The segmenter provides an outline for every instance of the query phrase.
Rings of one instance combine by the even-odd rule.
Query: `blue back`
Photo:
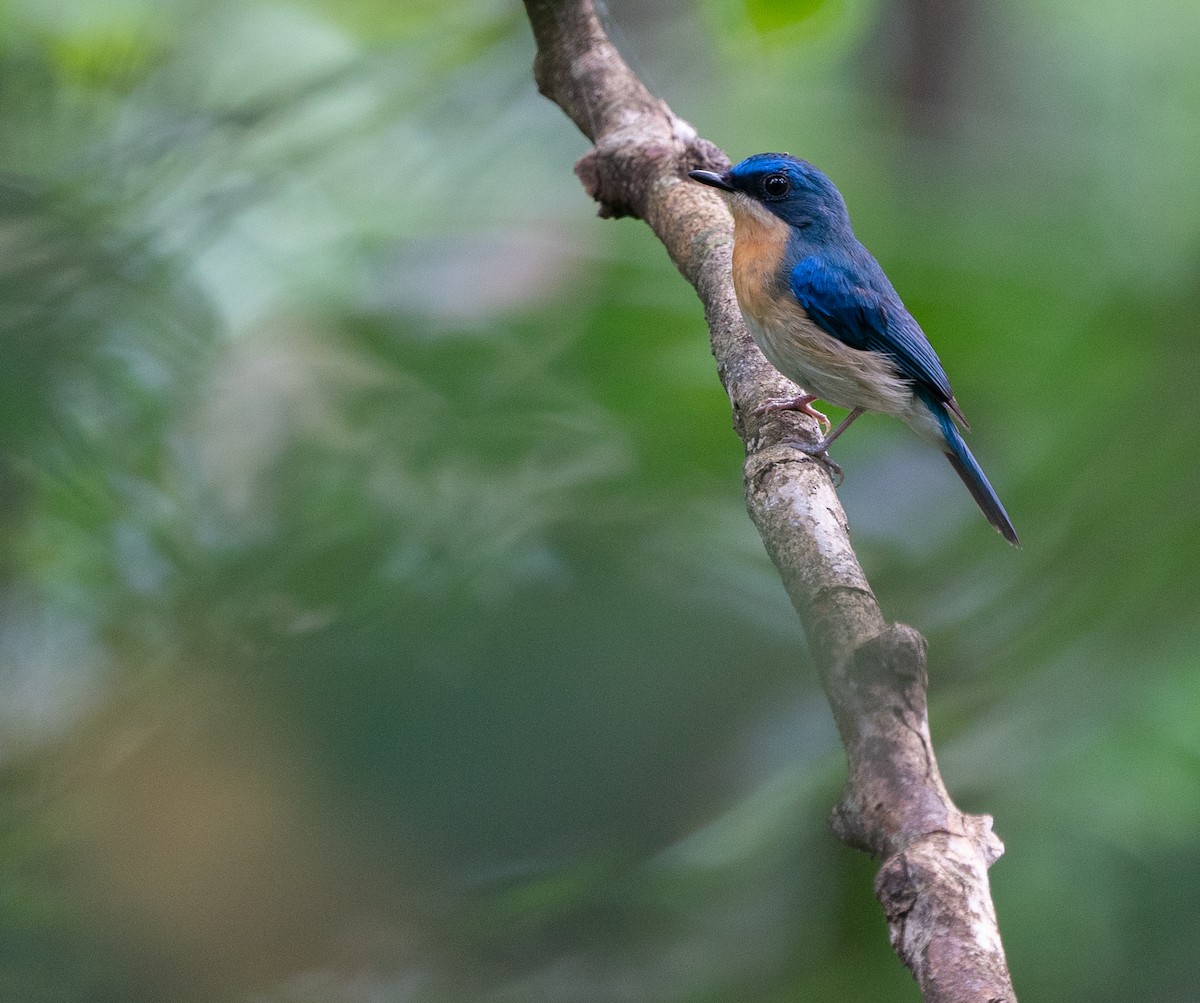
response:
[[[950,384],[937,355],[873,256],[855,237],[844,200],[832,182],[813,165],[786,154],[767,153],[750,157],[733,167],[727,176],[730,183],[792,227],[788,247],[780,266],[782,280],[817,325],[852,348],[882,353],[892,358],[901,374],[939,403],[952,401]]]

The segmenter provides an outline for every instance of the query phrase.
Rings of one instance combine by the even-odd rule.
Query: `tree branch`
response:
[[[685,178],[690,169],[724,170],[730,160],[644,87],[606,36],[590,0],[524,0],[538,48],[533,71],[540,91],[560,106],[594,145],[574,169],[604,217],[635,216],[648,222],[703,303],[719,374],[732,403],[734,424],[747,449],[744,474],[748,510],[800,616],[845,748],[850,776],[831,820],[839,838],[883,860],[875,883],[897,953],[914,974],[928,1003],[1008,1003],[1015,1000],[990,897],[986,868],[1004,851],[988,816],[965,815],[953,804],[940,778],[928,730],[924,639],[908,626],[887,624],[850,544],[844,512],[823,467],[782,443],[817,431],[811,420],[786,411],[758,419],[753,409],[771,397],[794,393],[796,389],[767,363],[745,330],[729,279],[733,228],[727,211],[715,194]]]

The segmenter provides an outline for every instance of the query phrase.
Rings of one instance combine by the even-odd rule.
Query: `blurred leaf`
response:
[[[771,0],[745,0],[746,13],[750,22],[757,31],[770,32],[797,25],[816,14],[823,5],[826,0],[783,0],[783,2],[771,2]]]
[[[0,998],[26,1000],[456,1001],[914,999],[871,894],[874,864],[834,842],[825,821],[842,775],[840,751],[790,604],[743,510],[741,456],[694,297],[644,226],[598,222],[569,170],[584,142],[531,84],[532,42],[518,6],[500,3],[104,3],[8,5],[0,101],[0,571]],[[1193,329],[1200,220],[1191,172],[1200,144],[1189,102],[1200,80],[1190,44],[1199,8],[981,7],[948,55],[971,71],[940,95],[940,131],[914,130],[887,64],[922,74],[911,5],[711,1],[693,10],[631,5],[613,11],[624,47],[677,110],[736,155],[789,147],[826,168],[844,192],[857,228],[933,339],[975,428],[972,443],[1021,529],[1025,549],[1010,552],[988,529],[943,461],[883,418],[866,418],[841,445],[845,501],[858,550],[886,613],[929,636],[932,728],[952,791],[971,810],[992,812],[1010,850],[992,875],[1017,983],[1059,1000],[1184,999],[1196,976],[1198,854],[1194,566],[1200,550]]]

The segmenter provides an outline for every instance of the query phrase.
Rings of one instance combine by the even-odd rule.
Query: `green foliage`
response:
[[[746,0],[746,15],[755,29],[761,32],[769,32],[797,25],[812,17],[822,7],[822,0],[798,0],[798,2],[768,3],[763,0]]]
[[[871,895],[872,863],[835,843],[824,822],[842,780],[840,751],[793,613],[742,509],[739,453],[695,298],[641,224],[598,222],[569,169],[582,140],[532,89],[529,31],[509,4],[141,3],[6,7],[0,147],[0,718],[4,725],[0,854],[0,997],[27,1000],[774,1000],[915,998]],[[952,792],[967,809],[992,812],[1010,850],[992,874],[1002,926],[1022,998],[1184,1000],[1195,981],[1197,798],[1196,440],[1194,323],[1200,224],[1190,171],[1200,147],[1185,101],[1200,73],[1185,39],[1197,13],[1181,0],[1161,22],[1112,7],[982,6],[948,58],[972,69],[930,109],[907,100],[903,12],[885,4],[707,2],[689,13],[614,9],[615,28],[660,94],[734,156],[780,147],[813,159],[840,183],[858,227],[932,337],[976,430],[972,441],[1025,541],[1014,553],[989,531],[945,463],[881,419],[865,418],[840,447],[852,534],[885,611],[930,638],[933,730]]]

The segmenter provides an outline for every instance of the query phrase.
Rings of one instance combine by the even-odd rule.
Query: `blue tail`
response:
[[[944,406],[937,405],[933,408],[942,429],[946,446],[945,455],[992,526],[1012,545],[1019,546],[1019,541],[1016,532],[1001,502],[959,432],[951,416]]]

